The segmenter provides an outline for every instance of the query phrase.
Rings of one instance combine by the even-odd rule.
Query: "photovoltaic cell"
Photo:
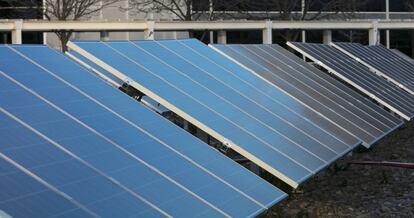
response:
[[[77,42],[68,44],[72,49],[122,79],[130,82],[130,84],[205,131],[291,185],[296,186],[303,181],[349,151],[361,141],[348,134],[340,138],[305,118],[302,109],[311,116],[319,116],[286,95],[260,79],[253,76],[248,72],[196,40],[166,40],[164,41],[108,42]],[[260,91],[251,87],[260,87]]]
[[[291,42],[287,44],[309,58],[319,65],[323,67],[348,84],[389,109],[406,120],[411,120],[414,115],[414,96],[404,91],[371,72],[368,68],[342,52],[333,47],[328,45],[308,43],[301,43]]]
[[[44,46],[0,46],[0,58],[6,61],[0,67],[0,92],[2,97],[0,100],[1,116],[17,121],[21,126],[0,125],[0,135],[4,142],[2,151],[20,164],[32,171],[64,193],[70,196],[89,210],[103,217],[158,216],[255,216],[287,196],[279,190],[245,169],[176,126],[109,85],[65,56]]]
[[[351,134],[363,141],[364,145],[368,147],[396,128],[402,125],[403,122],[370,101],[364,98],[358,93],[347,87],[321,71],[307,63],[292,53],[277,45],[238,45],[234,44],[228,45],[220,44],[210,45],[223,54],[239,63],[254,74],[268,81],[305,105],[311,109],[321,114],[331,122]]]
[[[100,74],[100,78],[104,79],[106,81],[110,84],[116,87],[120,87],[123,85],[124,81],[123,81],[117,77],[100,67],[83,56],[73,51],[67,51],[66,54],[84,67],[93,72],[93,73]]]
[[[413,59],[404,53],[400,51],[397,49],[389,49],[399,57],[402,58],[411,63],[414,64],[414,59]]]
[[[9,158],[3,154],[0,154],[0,190],[0,216],[21,217],[65,217],[69,218],[74,217],[93,217],[94,215],[78,206],[76,202],[75,202],[67,196],[63,195],[51,187],[36,179],[30,171],[26,173],[5,159],[3,158]],[[0,114],[0,121],[5,122],[7,118]],[[8,124],[12,124],[12,122],[8,122]]]
[[[364,46],[358,43],[332,43],[332,46],[343,52],[369,68],[377,74],[383,77],[394,84],[413,95],[414,95],[414,64],[401,57],[397,55],[391,50],[388,49],[381,45],[371,46]]]
[[[109,84],[117,88],[119,88],[124,85],[128,85],[121,80],[117,77],[100,67],[86,58],[73,51],[69,52],[69,51],[65,54],[86,68],[93,73],[97,74],[102,79],[108,83]],[[170,111],[169,110],[161,105],[157,102],[147,96],[143,96],[140,101],[142,103],[158,113],[161,114],[165,112]]]
[[[106,217],[111,217],[119,215],[124,216],[152,216],[160,214],[147,205],[126,192],[126,191],[91,167],[86,166],[73,157],[65,153],[60,149],[21,124],[2,128],[0,135],[4,143],[1,144],[0,152],[9,157],[13,160],[61,191],[80,203],[99,216]],[[2,107],[2,118],[8,123],[13,121],[10,115],[6,114],[11,111],[15,111],[18,107]],[[14,90],[15,94],[7,96],[15,96],[20,95],[18,99],[24,99],[31,98],[24,93],[17,93],[17,88],[10,84],[1,77],[1,84],[6,84]],[[41,111],[48,112],[48,115],[53,116],[54,114],[41,106],[41,102],[32,101],[37,105],[32,108],[40,109],[35,112]],[[42,130],[40,122],[35,126]],[[117,207],[108,207],[108,205],[117,205]],[[66,131],[71,131],[71,128],[67,128]],[[8,116],[6,121],[4,116]],[[18,122],[24,122],[19,120]]]

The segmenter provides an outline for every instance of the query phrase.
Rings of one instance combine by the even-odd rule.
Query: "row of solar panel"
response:
[[[298,57],[277,45],[214,45],[213,47],[221,52],[252,70],[257,74],[274,85],[313,110],[321,114],[331,122],[336,125],[344,131],[349,133],[364,142],[365,147],[369,147],[395,128],[400,122],[378,107],[352,90],[346,87],[328,75],[310,66]]]
[[[1,85],[0,91],[7,97],[0,100],[2,121],[9,124],[0,127],[0,134],[8,140],[0,155],[14,174],[24,175],[56,198],[62,198],[61,206],[71,209],[51,211],[38,205],[33,206],[36,210],[23,210],[12,205],[32,200],[24,197],[27,193],[12,193],[0,198],[0,209],[17,217],[45,213],[70,217],[72,212],[103,216],[155,215],[174,216],[254,216],[285,197],[284,193],[268,184],[185,132],[106,84],[86,70],[62,55],[42,46],[0,46],[0,55],[6,62],[0,65]],[[277,45],[213,45],[212,49],[195,40],[165,40],[167,41],[77,42],[68,44],[72,50],[69,55],[105,80],[116,86],[127,83],[163,105],[287,183],[295,187],[360,144],[368,147],[402,125],[402,121],[343,84]],[[352,73],[345,65],[355,63],[333,53],[326,55],[336,68]],[[380,83],[371,78],[359,79],[365,85],[374,88]],[[296,48],[311,48],[309,44],[290,44]],[[33,157],[27,156],[27,151],[40,153]],[[106,204],[115,204],[116,208],[101,208]],[[99,189],[112,186],[107,192],[99,193]],[[23,135],[33,134],[33,138],[19,138]],[[90,190],[87,195],[80,190]],[[23,196],[15,201],[15,195]],[[399,93],[389,97],[397,98]],[[401,100],[411,100],[405,96]],[[67,172],[72,172],[68,179]],[[35,196],[37,191],[30,193]]]
[[[414,117],[414,86],[412,86],[414,78],[412,73],[414,69],[414,64],[380,45],[376,46],[365,46],[355,43],[333,43],[329,45],[306,43],[287,43],[293,48],[318,64],[348,84],[406,120],[409,121]]]
[[[0,139],[0,213],[15,217],[143,217],[162,216],[173,217],[215,216],[234,217],[255,216],[285,197],[284,193],[171,123],[107,84],[63,55],[43,46],[0,46]]]
[[[163,41],[115,42],[77,42],[69,45],[75,51],[91,60],[109,72],[129,82],[133,86],[221,141],[294,187],[351,150],[361,142],[359,140],[326,120],[317,113],[307,108],[281,91],[232,62],[226,59],[203,44],[195,40],[169,40]]]
[[[215,52],[197,40],[165,40],[167,41],[77,42],[69,44],[79,58],[83,58],[100,68],[109,77],[113,76],[130,84],[224,143],[289,184],[295,187],[308,178],[354,148],[362,142],[367,148],[403,124],[402,121],[346,86],[313,67],[277,45],[213,45]],[[224,59],[219,53],[232,60]]]

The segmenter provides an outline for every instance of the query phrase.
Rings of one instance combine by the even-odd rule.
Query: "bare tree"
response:
[[[176,19],[184,21],[203,20],[214,20],[220,16],[216,13],[217,9],[220,9],[220,13],[224,13],[230,9],[238,8],[238,4],[242,3],[246,0],[231,0],[233,1],[225,0],[130,0],[130,9],[136,10],[137,12],[149,14],[150,13],[167,13],[175,15]],[[190,36],[192,36],[194,31],[188,30]]]
[[[240,8],[240,12],[246,14],[249,19],[261,19],[265,18],[269,19],[290,20],[310,20],[321,19],[338,18],[338,16],[343,16],[340,18],[345,18],[353,15],[353,12],[359,7],[365,4],[369,0],[244,0],[244,8]],[[249,14],[250,11],[261,11],[262,13]]]
[[[118,1],[116,0],[44,0],[42,6],[41,3],[43,1],[35,0],[7,0],[11,5],[18,6],[24,4],[24,6],[30,6],[39,10],[39,13],[43,15],[46,19],[50,20],[69,21],[76,21],[94,14]],[[67,47],[66,45],[72,35],[73,31],[69,30],[58,30],[54,32],[58,37],[61,43],[62,51],[66,51]]]
[[[174,14],[178,19],[182,20],[189,21],[193,20],[193,16],[192,9],[193,0],[132,0],[129,5],[139,12],[150,13],[164,13],[166,12]]]
[[[71,20],[76,21],[94,14],[111,5],[118,1],[114,0],[45,0],[43,5],[45,17],[49,20],[55,20],[66,21]],[[61,43],[62,52],[67,50],[67,44],[73,32],[69,30],[70,31],[55,31],[55,33],[58,37]]]
[[[43,5],[45,17],[49,20],[55,20],[66,21],[71,20],[75,21],[94,14],[111,5],[118,1],[116,0],[45,0]],[[67,44],[73,32],[71,31],[55,31],[55,33],[58,37],[61,43],[62,51],[67,51]]]
[[[353,12],[360,6],[366,3],[368,0],[276,0],[131,0],[131,6],[139,12],[148,13],[170,13],[175,15],[177,19],[185,21],[197,20],[234,19],[241,19],[260,20],[264,19],[287,20],[314,20],[318,19],[349,18],[353,16]],[[296,40],[300,34],[296,31],[287,31],[281,36],[287,40]],[[193,32],[189,31],[191,37]]]
[[[245,11],[241,10],[240,13],[246,16],[247,19],[264,19],[287,20],[311,20],[334,19],[348,19],[353,17],[356,10],[363,5],[367,3],[367,0],[289,0],[245,0],[249,11]],[[281,37],[288,41],[296,41],[300,35],[299,31],[292,31],[288,30],[284,32],[279,32]],[[263,13],[249,13],[252,11],[260,11]]]

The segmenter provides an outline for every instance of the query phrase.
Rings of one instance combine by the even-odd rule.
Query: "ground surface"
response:
[[[280,204],[270,209],[265,217],[414,217],[414,170],[377,166],[347,165],[349,161],[373,160],[378,161],[409,162],[414,163],[414,123],[411,123],[404,128],[395,132],[378,143],[371,150],[354,152],[352,156],[348,156],[339,161],[337,165],[336,170],[332,167],[314,177],[307,182],[295,193],[291,193],[289,198]]]

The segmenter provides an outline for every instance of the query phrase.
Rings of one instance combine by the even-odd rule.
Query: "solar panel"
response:
[[[0,46],[0,58],[6,61],[0,65],[0,94],[5,97],[0,98],[1,115],[18,123],[22,126],[0,125],[0,133],[4,148],[1,152],[5,153],[18,163],[31,170],[44,180],[72,198],[89,210],[103,217],[162,216],[254,216],[283,199],[287,195],[186,132],[107,84],[103,81],[62,54],[43,46]]]
[[[401,58],[402,58],[411,63],[414,64],[414,59],[413,59],[404,53],[400,51],[397,49],[390,49],[391,51]]]
[[[312,60],[319,65],[323,67],[340,79],[361,92],[406,120],[411,120],[414,115],[414,97],[396,86],[388,82],[374,74],[365,66],[343,53],[333,47],[328,45],[308,43],[303,43],[289,42],[288,45]]]
[[[355,147],[361,141],[347,134],[337,133],[345,137],[340,138],[308,120],[307,116],[319,116],[278,90],[261,80],[255,77],[236,64],[228,60],[196,40],[166,40],[160,41],[115,42],[82,42],[68,43],[72,49],[88,58],[109,72],[128,82],[133,86],[147,95],[192,123],[268,171],[294,187],[303,181]]]
[[[211,46],[248,69],[255,75],[268,81],[305,105],[316,112],[321,114],[330,121],[345,131],[353,135],[363,141],[365,146],[368,147],[396,128],[402,125],[402,121],[393,116],[368,100],[364,99],[357,93],[304,61],[288,51],[277,45],[217,45],[211,45]]]
[[[68,196],[61,193],[54,187],[48,184],[26,169],[22,168],[5,155],[0,152],[0,217],[68,217],[92,217],[94,214],[78,205],[78,203]],[[3,124],[7,118],[0,114],[0,120]]]
[[[91,61],[83,56],[73,51],[69,51],[65,54],[86,68],[90,71],[98,75],[100,75],[98,76],[109,84],[117,88],[119,88],[124,85],[128,85],[121,80],[119,78],[108,72]],[[142,103],[158,113],[163,114],[161,113],[168,112],[169,110],[161,105],[157,102],[147,96],[143,96],[140,101]]]
[[[69,196],[95,214],[99,216],[106,216],[110,217],[119,216],[130,216],[134,215],[147,216],[160,214],[144,202],[128,193],[128,190],[117,184],[111,181],[109,176],[91,166],[84,164],[78,160],[79,156],[73,156],[63,151],[58,143],[30,129],[36,127],[42,131],[42,122],[37,117],[32,119],[37,119],[36,124],[28,124],[10,113],[12,112],[17,115],[27,111],[27,107],[20,106],[21,110],[17,104],[12,107],[5,106],[0,109],[2,113],[2,120],[12,124],[12,126],[3,127],[0,134],[2,139],[2,146],[0,151],[14,161],[26,168],[46,181],[63,193]],[[14,90],[7,93],[11,97],[19,96],[19,99],[30,99],[29,93],[24,93],[15,86],[7,81],[5,77],[1,77],[1,85],[5,84],[8,88]],[[36,110],[37,114],[42,111],[47,115],[54,116],[55,114],[43,107],[41,102],[32,99],[31,103],[35,106],[29,108]],[[108,207],[108,205],[119,205],[114,208]],[[66,128],[68,132],[73,128]],[[12,121],[19,123],[13,125]],[[55,121],[51,119],[48,121]]]
[[[369,68],[378,75],[384,78],[393,83],[402,89],[414,95],[414,64],[400,57],[390,50],[386,48],[381,45],[375,46],[364,46],[360,44],[356,43],[333,43],[332,46],[343,52],[356,60],[362,64]]]
[[[122,86],[124,82],[117,77],[112,74],[108,72],[91,61],[83,56],[73,51],[69,51],[65,54],[87,69],[90,71],[100,76],[98,77],[102,79],[115,87],[120,87]]]

